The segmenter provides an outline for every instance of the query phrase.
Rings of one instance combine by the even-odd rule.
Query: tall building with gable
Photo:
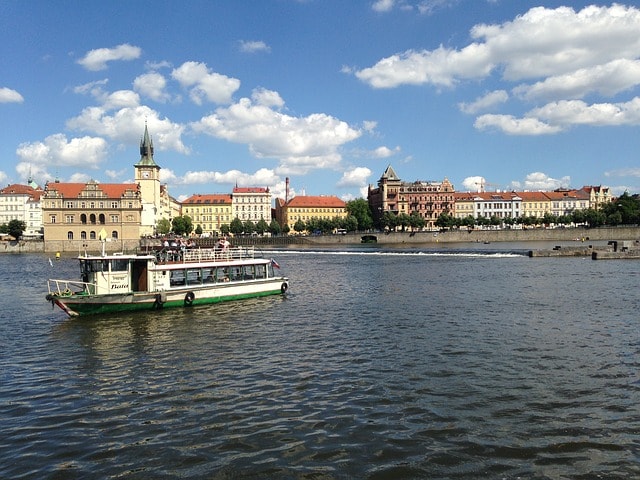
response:
[[[147,125],[145,125],[144,135],[140,143],[140,153],[141,157],[138,163],[134,164],[135,174],[135,180],[139,187],[142,210],[140,217],[140,236],[155,235],[156,232],[157,222],[166,208],[163,208],[162,191],[160,179],[160,171],[161,167],[156,164],[153,157],[154,151],[153,143],[149,135]]]
[[[41,197],[44,191],[29,177],[28,185],[16,184],[12,184],[0,189],[0,224],[7,224],[12,220],[24,221],[26,228],[22,236],[36,238],[42,237],[42,233],[43,225],[42,220]]]

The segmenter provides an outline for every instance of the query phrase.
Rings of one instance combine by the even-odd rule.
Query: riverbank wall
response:
[[[232,242],[236,245],[252,245],[271,246],[304,245],[327,246],[360,244],[365,234],[371,239],[375,238],[375,243],[379,245],[409,245],[451,243],[492,243],[496,242],[577,241],[591,242],[596,241],[620,241],[640,239],[640,227],[589,228],[548,229],[536,228],[518,230],[456,230],[441,232],[409,232],[351,233],[344,235],[322,235],[304,236],[294,235],[270,237],[235,237]],[[0,241],[0,253],[63,253],[100,252],[102,247],[101,242],[96,240],[80,246],[74,243],[31,241]],[[106,250],[110,252],[119,251],[132,252],[160,246],[160,239],[141,239],[140,241],[114,242],[107,242]],[[213,247],[216,239],[196,239],[199,247]]]

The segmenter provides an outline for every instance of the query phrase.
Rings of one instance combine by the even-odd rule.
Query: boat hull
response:
[[[81,292],[67,296],[57,295],[50,295],[46,298],[71,316],[79,316],[147,310],[159,310],[165,308],[190,307],[244,299],[285,294],[288,288],[288,280],[284,278],[273,278],[273,279],[235,284],[218,284],[214,286],[197,286],[158,292],[148,292],[101,295],[92,295]]]

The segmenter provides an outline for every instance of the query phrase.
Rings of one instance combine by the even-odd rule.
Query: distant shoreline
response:
[[[546,242],[585,242],[635,240],[640,239],[640,227],[604,227],[602,228],[563,228],[555,229],[533,228],[522,230],[456,230],[441,232],[395,232],[349,233],[345,235],[313,235],[309,236],[295,235],[268,237],[233,237],[232,242],[237,245],[275,246],[298,245],[328,246],[361,244],[363,235],[374,236],[378,245],[429,244],[454,243]],[[0,253],[79,253],[78,245],[69,245],[61,249],[45,249],[45,241],[0,241]],[[141,239],[137,248],[144,250],[148,248],[161,246],[161,239]],[[205,248],[215,245],[215,239],[210,238],[195,239],[198,246]],[[86,247],[86,251],[101,251],[100,241],[92,241]]]

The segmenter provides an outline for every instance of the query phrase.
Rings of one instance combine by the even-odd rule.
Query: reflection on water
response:
[[[595,262],[585,259],[530,259],[511,246],[490,250],[454,248],[433,250],[359,248],[352,252],[297,250],[277,253],[278,261],[292,281],[288,295],[201,307],[68,320],[44,301],[45,278],[77,276],[74,261],[48,262],[45,256],[0,256],[4,291],[15,292],[0,305],[0,333],[6,341],[0,355],[2,390],[0,394],[0,477],[5,478],[421,478],[632,478],[640,476],[640,396],[638,308],[638,271],[636,262]]]

